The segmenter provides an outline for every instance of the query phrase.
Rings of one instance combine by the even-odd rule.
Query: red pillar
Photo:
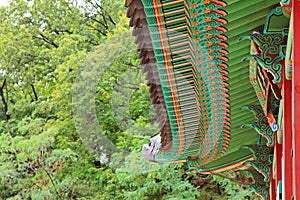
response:
[[[275,170],[276,176],[274,182],[275,191],[273,191],[273,196],[272,194],[273,199],[276,199],[276,191],[279,181],[282,181],[282,154],[283,156],[282,151],[282,144],[278,144],[277,138],[275,135],[275,141],[276,141],[275,145],[276,153],[274,156],[276,156],[276,172]]]
[[[283,199],[287,200],[291,200],[292,198],[293,189],[292,170],[292,159],[291,155],[292,145],[292,108],[291,101],[292,97],[291,92],[291,81],[287,80],[284,77],[283,86],[283,98],[284,102],[283,113],[284,124],[283,141],[282,151],[283,151],[282,167],[283,173],[282,171],[283,185]]]
[[[292,96],[292,123],[293,127],[292,131],[293,135],[293,141],[292,145],[293,149],[293,186],[294,200],[300,200],[300,2],[297,0],[293,0],[293,12],[292,10],[293,18],[293,61]]]

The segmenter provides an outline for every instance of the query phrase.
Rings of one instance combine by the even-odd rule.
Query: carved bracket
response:
[[[277,130],[278,128],[277,123],[276,125],[274,117],[272,118],[270,114],[269,119],[266,117],[263,111],[259,105],[251,105],[247,107],[248,109],[249,110],[254,113],[255,117],[257,118],[257,122],[252,123],[248,123],[242,126],[242,128],[249,127],[255,129],[259,134],[267,139],[267,146],[274,146],[274,135],[275,135],[273,130]]]
[[[281,3],[280,3],[283,10],[286,14],[291,15],[292,7],[292,1],[290,0],[281,0]]]
[[[268,72],[272,74],[273,78],[272,82],[277,85],[281,85],[282,79],[282,75],[285,64],[285,58],[286,46],[288,35],[288,29],[283,27],[279,28],[275,26],[279,20],[281,20],[283,16],[283,12],[281,7],[277,7],[270,12],[267,16],[263,34],[258,33],[256,32],[248,36],[241,37],[240,40],[246,39],[250,39],[257,47],[257,55],[250,55],[244,58],[243,61],[249,60],[253,60],[255,61]]]
[[[268,73],[253,60],[250,60],[250,65],[249,69],[250,81],[255,91],[261,105],[266,116],[268,116],[269,110],[272,109],[273,103],[273,102],[282,98],[280,90],[277,85],[271,83],[269,76],[270,76]],[[252,42],[251,49],[251,55],[256,55],[258,54],[256,48],[257,48]],[[272,90],[273,95],[272,96],[270,92]],[[269,113],[273,115],[274,112]]]
[[[272,170],[272,166],[274,149],[271,147],[267,147],[266,145],[260,144],[255,144],[251,145],[246,145],[241,147],[241,149],[246,149],[250,150],[253,154],[254,156],[254,160],[252,161],[248,161],[253,167],[256,170],[261,174],[263,175],[264,179],[265,182],[269,182],[270,180]]]
[[[258,47],[259,53],[258,55],[250,55],[244,58],[243,61],[249,60],[253,60],[255,61],[268,72],[272,74],[273,78],[273,80],[272,80],[274,84],[281,84],[282,80],[282,71],[285,65],[285,54],[287,37],[286,34],[259,34],[255,33],[247,37],[242,37],[241,40],[247,38],[254,42]]]
[[[265,182],[264,180],[264,176],[257,171],[253,169],[251,169],[247,171],[243,171],[244,176],[248,178],[253,180],[253,183],[249,184],[248,183],[249,188],[253,191],[259,196],[263,199],[265,200],[269,200],[270,199],[269,192],[270,185],[269,182]]]

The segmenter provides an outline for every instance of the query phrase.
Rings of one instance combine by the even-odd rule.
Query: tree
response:
[[[229,200],[241,187],[232,191],[220,190],[217,184],[232,188],[232,182],[223,185],[224,179],[205,178],[188,172],[184,164],[161,165],[146,162],[141,156],[140,150],[143,143],[149,142],[149,136],[157,131],[152,114],[148,88],[144,80],[133,39],[128,32],[128,23],[123,6],[123,0],[111,0],[102,2],[89,0],[83,1],[62,0],[48,1],[38,0],[34,1],[14,0],[9,6],[0,8],[0,100],[0,199],[149,199],[194,199],[212,196],[216,199],[226,196]],[[118,150],[106,160],[101,158],[96,150],[101,150],[101,141],[93,140],[94,148],[86,148],[86,140],[79,134],[80,130],[76,124],[76,108],[80,106],[88,112],[90,103],[79,105],[77,103],[87,99],[95,102],[95,118],[90,116],[102,129],[103,133]],[[92,89],[83,85],[87,82],[78,82],[78,77],[82,72],[84,78],[96,81],[91,100],[89,94]],[[81,91],[80,101],[74,101],[74,90]],[[93,77],[98,69],[102,72],[100,78]],[[103,64],[107,67],[102,71],[98,64]],[[109,57],[114,52],[117,56]],[[90,139],[95,139],[89,135]]]

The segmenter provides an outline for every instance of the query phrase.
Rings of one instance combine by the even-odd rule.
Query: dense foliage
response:
[[[247,190],[243,190],[235,183],[226,179],[209,176],[205,177],[187,172],[185,164],[161,165],[144,161],[140,156],[141,146],[149,141],[149,136],[157,131],[153,118],[148,92],[132,38],[128,32],[128,21],[125,15],[124,0],[107,0],[102,2],[90,0],[50,0],[13,0],[9,6],[0,8],[0,161],[0,199],[243,199],[252,194]],[[105,146],[108,140],[111,148]],[[96,121],[98,125],[89,126]],[[85,113],[84,117],[80,116],[80,112]]]

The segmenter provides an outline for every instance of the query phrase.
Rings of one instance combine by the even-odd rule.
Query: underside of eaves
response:
[[[130,26],[134,27],[133,31],[144,70],[150,88],[151,98],[160,126],[160,131],[159,135],[151,139],[150,145],[145,145],[142,150],[146,158],[153,161],[166,162],[187,161],[190,168],[202,172],[217,171],[221,168],[238,167],[253,156],[249,150],[240,150],[241,145],[263,143],[255,130],[248,128],[241,128],[245,123],[252,122],[256,120],[250,111],[242,108],[254,104],[259,104],[256,95],[249,81],[249,63],[241,61],[250,53],[250,41],[239,41],[240,37],[262,30],[265,23],[265,17],[274,7],[278,6],[279,0],[230,0],[224,1],[210,0],[127,0],[125,4],[128,8],[127,15],[130,19]]]

